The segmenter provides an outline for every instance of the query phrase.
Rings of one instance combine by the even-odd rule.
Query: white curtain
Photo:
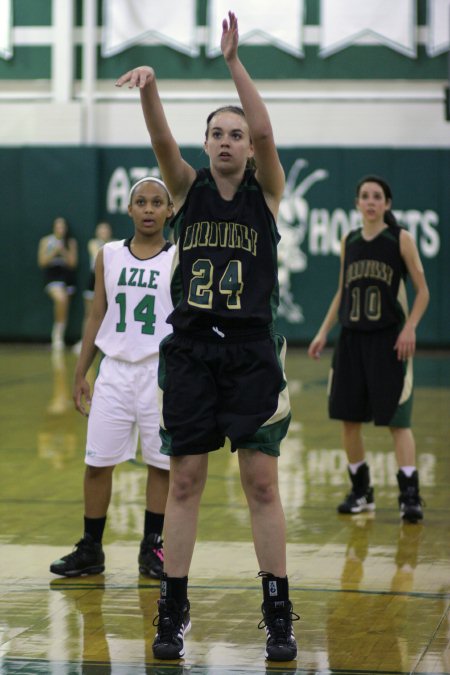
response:
[[[228,16],[228,10],[231,9],[237,15],[239,28],[240,44],[256,39],[260,43],[268,43],[296,56],[303,56],[303,49],[302,40],[304,17],[304,0],[232,0],[208,0],[208,42],[206,51],[208,56],[213,57],[220,54],[220,42],[222,31],[222,20]]]
[[[450,50],[450,0],[428,0],[428,33],[427,52],[429,56],[436,56]]]
[[[416,57],[416,0],[321,0],[321,46],[320,55],[326,57],[356,43],[361,37],[370,36],[380,43],[409,57]]]
[[[0,57],[7,59],[11,59],[13,55],[12,38],[12,0],[0,0]]]
[[[199,54],[196,36],[196,0],[103,0],[102,56],[111,56],[137,44],[142,44],[152,38],[156,43],[167,45],[173,49],[192,56]]]

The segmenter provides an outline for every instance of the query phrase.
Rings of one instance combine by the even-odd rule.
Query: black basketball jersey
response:
[[[279,237],[274,218],[267,205],[260,186],[256,180],[253,171],[247,170],[233,199],[229,201],[222,199],[209,168],[200,169],[183,205],[172,222],[179,257],[172,276],[172,298],[175,308],[168,320],[175,328],[192,331],[210,329],[222,331],[226,328],[239,331],[245,331],[270,325],[274,320],[279,298],[276,249]]]
[[[371,331],[402,323],[408,313],[406,290],[405,284],[406,268],[400,252],[400,227],[385,229],[372,240],[368,241],[363,238],[361,229],[349,233],[345,242],[342,296],[339,311],[339,319],[342,325],[351,329]]]

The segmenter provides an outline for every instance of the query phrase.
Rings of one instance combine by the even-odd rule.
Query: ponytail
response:
[[[393,213],[390,209],[385,211],[383,220],[389,228],[401,228],[401,227]]]
[[[390,187],[386,181],[380,177],[375,175],[368,175],[359,180],[356,190],[356,195],[358,198],[361,187],[364,183],[368,182],[372,182],[376,183],[380,186],[383,191],[386,200],[392,200],[392,192]],[[401,226],[398,222],[393,213],[392,210],[389,209],[385,211],[383,220],[389,228],[401,228]]]

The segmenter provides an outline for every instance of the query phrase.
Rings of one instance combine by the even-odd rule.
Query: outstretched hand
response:
[[[228,13],[229,21],[225,18],[222,23],[221,51],[226,61],[236,57],[239,39],[238,28],[238,21],[236,15],[231,11]]]
[[[139,66],[127,72],[117,79],[115,86],[121,87],[128,82],[128,88],[133,88],[137,87],[141,89],[151,82],[155,80],[155,71],[149,66]]]

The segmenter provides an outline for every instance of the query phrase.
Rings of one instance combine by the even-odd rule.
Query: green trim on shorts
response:
[[[161,427],[160,426],[159,432],[161,443],[160,453],[169,456],[173,456],[171,445],[171,437],[168,431]]]
[[[388,427],[406,428],[410,428],[411,424],[412,411],[413,401],[413,394],[403,403],[398,406],[394,414],[389,423]]]
[[[161,390],[163,390],[163,385],[165,380],[166,374],[166,363],[163,351],[163,347],[167,341],[171,339],[174,333],[170,333],[162,339],[159,346],[159,351],[158,374],[158,385]]]
[[[251,440],[244,442],[238,444],[238,448],[245,449],[252,449],[259,450],[265,454],[278,457],[280,454],[280,445],[287,433],[291,419],[291,412],[284,419],[271,425],[262,427],[253,435]],[[171,445],[171,434],[160,426],[159,432],[161,440],[161,445],[160,452],[165,455],[170,456],[174,456]]]
[[[255,449],[259,450],[265,454],[272,456],[280,456],[280,446],[281,442],[286,436],[291,419],[291,412],[285,418],[271,425],[260,427],[257,432],[253,435],[251,440],[237,444],[239,449]]]

